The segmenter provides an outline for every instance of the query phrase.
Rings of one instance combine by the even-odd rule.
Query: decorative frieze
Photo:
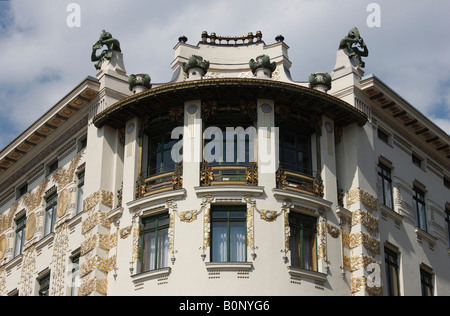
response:
[[[71,162],[68,168],[61,168],[56,171],[52,176],[53,181],[55,181],[60,189],[61,189],[68,185],[69,183],[73,182],[74,175],[80,161],[83,155],[83,152],[80,152]]]
[[[360,202],[365,206],[371,211],[377,211],[377,208],[378,200],[373,196],[367,192],[359,188],[352,190],[350,190],[347,194],[347,202],[348,206],[349,206],[357,202]]]
[[[35,248],[36,247],[32,246],[27,249],[24,255],[22,263],[22,267],[20,283],[21,288],[20,289],[20,296],[33,296],[34,283],[36,276],[37,272],[36,263],[36,253]]]
[[[379,231],[379,224],[378,226],[379,221],[373,216],[368,213],[361,210],[356,210],[358,211],[353,212],[352,219],[352,226],[354,226],[360,223],[364,225],[372,234],[377,234]]]

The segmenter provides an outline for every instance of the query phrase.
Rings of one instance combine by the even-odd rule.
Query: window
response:
[[[28,192],[28,183],[25,183],[25,184],[18,188],[17,191],[17,199],[18,199],[23,196]]]
[[[51,174],[58,169],[58,160],[55,161],[51,163],[47,166],[47,173],[46,177],[47,176]]]
[[[39,286],[39,296],[49,296],[50,280],[50,274],[45,275],[45,276],[38,280]]]
[[[378,128],[377,132],[378,134],[378,138],[382,141],[387,144],[389,144],[389,135]]]
[[[450,180],[448,178],[444,177],[444,186],[448,189],[450,189]]]
[[[83,204],[84,186],[85,173],[84,171],[79,174],[78,175],[78,182],[77,201],[77,205],[76,214],[78,214],[82,212],[83,208]]]
[[[249,165],[249,163],[254,161],[254,154],[256,129],[252,126],[238,128],[222,126],[217,126],[218,130],[206,129],[204,135],[205,135],[204,146],[204,159],[214,165]]]
[[[85,137],[79,140],[78,143],[78,152],[80,152],[87,147],[87,136],[85,136]]]
[[[150,217],[142,220],[143,227],[142,244],[141,248],[142,253],[141,258],[141,272],[145,272],[168,267],[169,245],[169,236],[168,236],[170,220],[168,213],[157,216]]]
[[[446,220],[445,218],[447,229],[448,244],[448,248],[450,248],[450,207],[447,207],[446,205],[446,212],[445,210],[446,216]]]
[[[399,285],[399,274],[398,257],[397,253],[385,247],[385,256],[386,270],[387,286],[388,296],[400,296]]]
[[[392,209],[393,209],[393,193],[392,186],[391,169],[380,163],[378,166],[378,176],[381,184],[382,190],[382,200],[383,204]]]
[[[432,274],[428,273],[422,269],[420,270],[421,282],[422,296],[433,296],[433,289]]]
[[[46,199],[46,204],[45,221],[44,236],[46,236],[54,231],[55,221],[56,221],[57,201],[57,195],[56,193]]]
[[[312,167],[311,163],[312,159],[311,154],[311,137],[308,135],[302,135],[291,132],[285,131],[280,131],[279,149],[280,161],[282,168],[286,170],[299,172],[308,175],[312,175]]]
[[[291,266],[310,270],[317,271],[317,249],[316,244],[317,226],[317,222],[316,218],[294,212],[289,213],[290,238]]]
[[[162,135],[149,138],[149,156],[148,165],[147,176],[155,175],[175,170],[175,163],[172,158],[171,153],[173,146],[180,140],[171,138],[171,133],[167,133]]]
[[[211,262],[246,262],[247,255],[246,224],[247,211],[246,206],[214,206],[211,211]]]
[[[72,271],[71,290],[71,296],[78,296],[80,283],[80,272],[79,267],[80,269],[79,263],[80,255],[76,255],[72,260]]]
[[[15,257],[21,254],[22,254],[25,238],[26,217],[22,215],[16,222],[16,227],[15,244],[14,255]]]
[[[416,223],[419,228],[425,231],[427,231],[427,219],[426,212],[425,199],[425,195],[423,191],[415,187],[413,189],[414,194],[413,198],[415,210],[417,219]]]
[[[421,158],[414,154],[412,154],[412,160],[413,164],[419,167],[420,168],[422,168],[422,160]]]

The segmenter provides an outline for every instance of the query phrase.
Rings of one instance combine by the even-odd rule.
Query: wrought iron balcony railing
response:
[[[136,195],[135,193],[136,200],[153,194],[180,189],[182,188],[183,184],[183,168],[181,163],[176,165],[174,170],[167,172],[154,175],[146,177],[146,173],[141,173],[136,183]]]
[[[286,170],[280,166],[277,172],[276,177],[277,188],[295,191],[312,195],[319,197],[324,197],[324,192],[323,182],[319,172],[316,173],[316,178],[297,172]]]
[[[258,186],[258,168],[257,163],[251,163],[248,165],[213,165],[205,161],[201,165],[200,182],[201,186],[225,185],[245,185]]]

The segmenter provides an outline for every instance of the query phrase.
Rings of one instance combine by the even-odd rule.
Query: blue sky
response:
[[[104,28],[120,40],[127,73],[149,73],[154,83],[169,81],[172,76],[170,64],[174,56],[173,49],[180,35],[188,36],[188,43],[195,45],[200,41],[202,31],[215,32],[219,35],[237,36],[261,30],[266,44],[272,44],[278,34],[282,34],[290,47],[289,56],[292,63],[291,74],[295,81],[306,81],[311,73],[322,71],[331,72],[334,66],[339,42],[354,25],[358,27],[368,46],[370,54],[366,61],[366,74],[374,74],[449,134],[450,131],[450,0],[386,0],[376,1],[354,0],[282,0],[276,1],[260,0],[196,1],[172,0],[162,1],[148,0],[14,0],[0,2],[0,149],[7,145],[53,106],[87,76],[95,76],[96,72],[90,58],[91,48]],[[374,2],[379,3],[381,10],[381,28],[370,28],[367,24],[367,5]],[[72,2],[79,4],[81,9],[81,28],[67,27],[67,6]]]

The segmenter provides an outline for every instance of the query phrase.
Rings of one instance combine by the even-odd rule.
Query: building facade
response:
[[[119,41],[104,30],[92,50],[92,59],[98,72],[84,80],[0,153],[0,296],[187,295],[321,295],[450,295],[450,140],[448,135],[374,75],[364,76],[364,58],[368,56],[367,46],[355,27],[339,44],[335,66],[331,74],[320,72],[311,75],[307,81],[293,81],[287,45],[280,34],[269,46],[263,41],[261,32],[238,37],[219,36],[203,32],[197,45],[191,45],[183,35],[174,48],[173,77],[167,84],[153,84],[148,74],[127,74]]]

